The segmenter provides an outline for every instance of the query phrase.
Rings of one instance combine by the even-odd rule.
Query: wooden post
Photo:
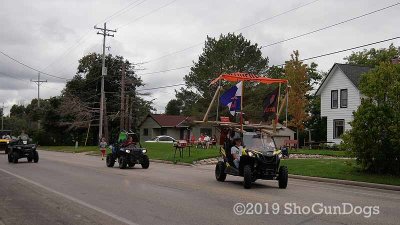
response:
[[[243,134],[243,121],[244,123],[243,118],[243,111],[244,95],[244,82],[243,80],[241,85],[242,85],[241,89],[242,87],[241,94],[241,108],[240,111],[241,109],[240,117],[241,127],[241,131]]]
[[[85,146],[87,146],[87,142],[90,130],[91,125],[91,121],[89,121],[88,129],[87,132],[85,142]]]
[[[208,115],[217,97],[219,92],[220,92],[221,88],[219,85],[218,87],[209,106],[206,112],[206,113],[203,118],[203,122],[207,122],[208,120]]]

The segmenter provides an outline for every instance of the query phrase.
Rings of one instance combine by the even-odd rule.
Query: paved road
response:
[[[289,187],[285,190],[278,189],[276,181],[257,181],[253,188],[249,190],[243,189],[241,179],[236,177],[228,177],[225,183],[217,182],[214,178],[214,172],[211,166],[192,167],[152,163],[147,171],[139,168],[123,170],[116,168],[107,168],[104,162],[97,157],[73,154],[40,151],[40,162],[36,164],[30,163],[8,164],[5,155],[0,155],[0,224],[168,224],[398,224],[399,218],[400,196],[398,192],[289,179]],[[315,202],[328,206],[340,206],[343,202],[358,206],[379,206],[379,214],[366,218],[370,208],[365,208],[361,215],[317,215],[311,213],[307,215],[286,215],[292,210],[299,211],[294,205],[301,206],[300,210],[307,213],[307,206],[311,207]],[[234,215],[233,206],[237,203],[262,203],[261,215]],[[265,215],[267,211],[265,203],[269,204],[269,215]],[[260,204],[254,212],[259,214]],[[314,209],[319,210],[320,204]],[[275,216],[272,212],[279,212]],[[275,207],[279,206],[279,211]]]

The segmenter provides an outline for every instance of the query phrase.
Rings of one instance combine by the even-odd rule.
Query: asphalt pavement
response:
[[[256,181],[251,190],[243,189],[242,178],[228,176],[226,182],[217,182],[214,177],[214,166],[187,166],[156,163],[151,163],[150,168],[146,170],[137,165],[132,169],[107,168],[104,162],[98,157],[66,153],[40,151],[40,160],[38,164],[28,163],[8,164],[6,155],[0,154],[0,225],[5,224],[286,224],[399,224],[400,192],[343,185],[332,184],[294,179],[289,179],[288,189],[279,189],[276,181]]]

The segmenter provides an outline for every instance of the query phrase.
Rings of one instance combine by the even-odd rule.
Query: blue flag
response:
[[[242,82],[239,82],[239,83],[232,87],[228,90],[223,93],[220,98],[220,103],[223,105],[228,107],[231,114],[234,116],[236,111],[240,111],[241,107],[242,89]]]

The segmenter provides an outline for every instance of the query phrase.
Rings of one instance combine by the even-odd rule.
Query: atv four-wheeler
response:
[[[131,168],[135,166],[135,164],[141,164],[142,168],[145,169],[149,168],[150,161],[146,153],[148,151],[142,147],[138,140],[137,135],[133,133],[126,133],[126,139],[132,140],[125,145],[127,140],[123,140],[119,139],[118,143],[112,147],[112,153],[107,154],[106,159],[106,163],[107,167],[113,167],[116,161],[118,161],[119,167],[120,169],[124,169],[128,167]]]
[[[11,141],[8,145],[8,162],[11,163],[18,163],[19,158],[27,158],[28,162],[32,162],[38,163],[39,159],[39,155],[36,149],[37,145],[29,142],[33,141],[32,140],[26,137],[21,137],[16,140]]]
[[[225,181],[227,174],[235,176],[240,176],[244,178],[244,188],[251,188],[253,181],[254,183],[257,179],[270,180],[277,180],[280,188],[286,188],[288,181],[288,170],[286,166],[280,166],[280,160],[282,156],[281,151],[276,149],[275,142],[273,136],[266,134],[268,133],[258,132],[243,132],[243,142],[244,146],[242,154],[240,158],[239,168],[236,168],[233,162],[233,158],[231,152],[231,148],[233,144],[231,140],[227,139],[223,147],[220,151],[223,161],[218,162],[215,169],[215,175],[217,180],[221,182]]]

